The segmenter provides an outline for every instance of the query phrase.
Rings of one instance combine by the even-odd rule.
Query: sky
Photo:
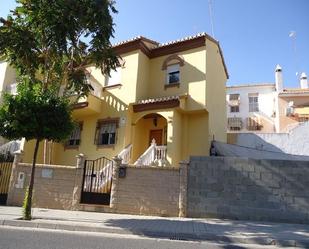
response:
[[[220,42],[229,75],[228,85],[263,83],[274,83],[274,72],[276,65],[280,64],[283,70],[284,87],[299,87],[299,76],[301,72],[306,72],[309,76],[309,0],[184,0],[158,0],[154,1],[140,0],[116,0],[116,7],[119,13],[114,15],[115,31],[113,43],[132,38],[141,35],[161,43],[171,41],[202,32],[206,32]],[[15,0],[0,0],[0,16],[6,16],[15,5]],[[209,1],[212,7],[213,32],[212,34],[211,20],[209,10]],[[296,33],[293,37],[288,36],[292,30]]]

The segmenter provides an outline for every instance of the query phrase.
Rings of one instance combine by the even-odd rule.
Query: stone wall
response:
[[[50,165],[36,165],[34,184],[33,207],[60,209],[74,210],[78,209],[78,205],[80,200],[81,186],[82,185],[83,169],[70,166]],[[23,163],[14,163],[12,173],[10,184],[10,189],[8,195],[7,205],[22,206],[25,191],[28,186],[30,181],[31,165]],[[24,173],[24,182],[17,180]]]
[[[112,191],[112,202],[111,206],[114,212],[121,213],[167,216],[178,216],[179,212],[179,182],[180,176],[179,169],[171,168],[149,167],[140,167],[128,166],[126,169],[126,176],[123,178],[113,179],[113,187],[115,187]]]
[[[212,217],[238,219],[261,220],[286,222],[309,223],[309,167],[308,162],[297,161],[265,160],[255,160],[243,158],[197,157],[191,157],[188,174],[188,199],[187,203],[188,207],[187,211],[189,217]]]

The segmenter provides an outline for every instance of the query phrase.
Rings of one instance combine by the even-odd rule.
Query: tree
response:
[[[31,210],[32,196],[34,181],[35,167],[39,143],[44,139],[56,141],[61,141],[67,138],[71,132],[74,126],[74,124],[71,118],[71,109],[69,101],[63,97],[59,97],[55,94],[54,90],[49,88],[42,91],[42,85],[33,83],[25,80],[18,85],[18,95],[15,96],[7,94],[4,97],[4,103],[0,110],[0,122],[3,126],[0,126],[0,134],[9,139],[20,139],[24,137],[27,141],[35,139],[35,147],[33,157],[30,181],[28,192],[25,198],[25,202],[24,219],[31,219]]]
[[[45,139],[61,140],[68,136],[71,125],[69,120],[70,112],[67,101],[57,96],[62,85],[67,93],[73,92],[79,96],[88,94],[92,87],[87,81],[87,67],[93,65],[101,69],[103,74],[109,74],[110,70],[115,70],[119,65],[118,57],[113,51],[110,40],[114,33],[112,14],[117,12],[114,6],[114,1],[110,0],[16,0],[17,6],[6,19],[0,17],[0,57],[8,61],[18,72],[21,86],[17,96],[6,96],[0,115],[0,120],[5,124],[0,130],[0,135],[12,139],[24,137],[28,140],[36,138],[36,144],[34,152],[31,179],[29,186],[29,199],[26,203],[30,204],[26,209],[31,211],[31,204],[35,164],[39,142]],[[58,125],[64,128],[63,133],[58,129]]]
[[[46,87],[51,84],[60,86],[61,84],[65,85],[67,89],[73,89],[75,93],[82,94],[87,94],[91,87],[87,82],[87,68],[90,64],[100,68],[103,74],[109,74],[110,69],[115,69],[119,65],[118,58],[113,51],[110,40],[114,33],[112,16],[110,12],[115,13],[117,12],[114,6],[114,1],[110,0],[17,0],[18,5],[14,11],[5,19],[0,17],[0,57],[2,56],[12,64],[18,71],[22,75],[26,75],[30,77],[31,81],[38,82]]]

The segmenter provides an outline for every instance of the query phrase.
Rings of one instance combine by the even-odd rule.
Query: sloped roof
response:
[[[176,95],[174,96],[169,96],[154,98],[150,98],[142,100],[137,101],[137,104],[146,104],[150,103],[163,102],[173,100],[179,100],[180,97]]]
[[[119,54],[123,54],[129,52],[139,49],[144,53],[150,58],[153,58],[161,56],[191,49],[200,47],[205,46],[205,38],[215,43],[218,47],[220,54],[222,62],[227,78],[229,77],[228,73],[221,48],[218,41],[209,35],[205,33],[199,33],[193,36],[188,36],[181,39],[175,40],[160,44],[160,43],[142,36],[138,36],[128,40],[122,41],[113,45],[114,50]]]
[[[309,89],[293,88],[289,88],[291,89],[284,89],[283,92],[279,93],[280,96],[285,95],[296,95],[294,96],[300,95],[304,95],[305,93],[305,95],[309,94]]]
[[[248,87],[269,87],[267,86],[271,87],[275,87],[275,84],[273,83],[252,83],[254,84],[247,83],[249,84],[245,84],[235,85],[227,86],[227,88],[233,88]]]

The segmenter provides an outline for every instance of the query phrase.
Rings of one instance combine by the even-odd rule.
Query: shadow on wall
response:
[[[263,125],[263,129],[265,129],[269,132],[275,132],[275,121],[265,113],[260,110],[255,116],[260,117],[261,117],[262,121],[265,121],[261,124]]]
[[[127,110],[128,106],[122,101],[118,98],[109,92],[107,91],[106,90],[103,94],[102,100],[111,108],[112,108],[116,111],[123,111]]]
[[[308,188],[309,180],[309,171],[308,162],[280,160],[258,160],[239,158],[225,158],[213,157],[198,161],[197,159],[191,158],[188,177],[188,215],[191,217],[203,217],[226,218],[240,220],[249,220],[304,223],[309,223],[309,192]]]
[[[259,133],[255,134],[249,133],[240,133],[236,135],[237,136],[233,143],[242,146],[276,152],[282,152],[290,154],[299,155],[305,155],[309,156],[309,122],[305,122],[292,129],[290,133]],[[234,136],[232,134],[228,136]]]
[[[140,219],[136,218],[132,219],[110,219],[104,222],[104,226],[116,229],[119,228],[124,229],[133,234],[146,236],[147,237],[157,237],[175,239],[210,239],[213,241],[234,243],[234,240],[224,236],[228,236],[242,234],[253,234],[252,239],[253,242],[260,243],[263,238],[266,240],[270,238],[277,239],[288,238],[292,236],[296,240],[301,241],[309,239],[308,232],[308,226],[298,225],[297,229],[295,229],[295,225],[287,224],[280,224],[265,222],[262,223],[245,221],[243,222],[227,220],[214,220],[210,219],[198,220],[192,220],[188,219],[184,220],[177,220],[179,219],[171,220],[164,219],[157,217],[159,218],[144,218]]]
[[[266,141],[259,136],[259,135],[252,133],[237,133],[239,134],[235,134],[236,138],[234,142],[234,144],[241,146],[247,147],[255,149],[260,150],[275,152],[285,153],[284,151],[275,145]],[[233,134],[232,137],[234,134],[233,132]]]

